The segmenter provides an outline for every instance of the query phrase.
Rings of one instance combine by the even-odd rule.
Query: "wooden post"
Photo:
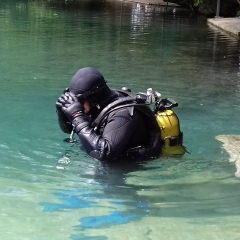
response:
[[[216,17],[221,17],[219,16],[220,10],[220,0],[217,0],[217,6],[216,13]]]

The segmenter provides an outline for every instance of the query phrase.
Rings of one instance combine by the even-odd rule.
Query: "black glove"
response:
[[[64,92],[66,93],[61,95],[56,103],[56,107],[61,109],[62,111],[67,117],[71,122],[77,117],[81,115],[84,115],[84,109],[83,105],[79,102],[77,98],[73,93],[69,92]]]
[[[60,129],[65,133],[69,133],[69,135],[72,131],[73,127],[71,122],[62,110],[63,109],[61,109],[63,105],[62,100],[60,101],[62,102],[57,101],[56,104],[56,110],[58,117],[58,121]],[[69,92],[69,88],[67,88],[63,91],[64,95],[66,92]]]
[[[58,99],[56,103],[56,107],[59,111],[59,109],[62,110],[62,108],[66,103],[69,97],[70,92],[64,91],[63,93]]]

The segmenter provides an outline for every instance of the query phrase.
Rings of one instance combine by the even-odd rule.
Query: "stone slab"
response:
[[[234,35],[238,38],[240,39],[240,17],[231,18],[227,18],[215,17],[216,18],[211,18],[207,20],[208,22],[209,23],[227,32],[232,35]]]

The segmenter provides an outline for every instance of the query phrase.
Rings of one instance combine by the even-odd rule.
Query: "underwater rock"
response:
[[[220,135],[216,136],[216,138],[217,140],[223,143],[223,148],[227,151],[230,156],[229,162],[235,162],[236,167],[237,171],[235,174],[236,177],[240,177],[240,135]]]

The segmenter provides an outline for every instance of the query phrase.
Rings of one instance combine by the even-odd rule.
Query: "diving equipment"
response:
[[[141,96],[141,99],[144,99],[144,94],[145,94],[146,98],[145,104],[154,104],[154,114],[160,130],[162,144],[161,145],[161,153],[168,156],[173,155],[183,155],[185,152],[185,147],[181,144],[183,144],[183,134],[180,129],[180,124],[179,119],[172,109],[173,108],[178,106],[178,103],[174,100],[170,98],[166,98],[162,99],[160,92],[153,92],[152,88],[148,88],[146,93],[137,93],[137,96]]]
[[[132,94],[130,89],[126,88],[122,88],[122,90],[118,90],[118,92],[122,93],[125,97],[117,99],[109,104],[104,108],[101,111],[95,119],[91,124],[91,126],[94,130],[95,133],[98,133],[101,127],[102,123],[110,113],[122,108],[131,107],[135,106],[137,111],[139,111],[145,116],[148,121],[146,121],[146,126],[150,125],[154,125],[158,131],[156,133],[158,137],[160,143],[158,149],[161,149],[161,153],[166,156],[177,155],[183,155],[185,152],[185,148],[183,145],[183,134],[180,129],[180,124],[179,119],[175,112],[171,109],[178,106],[178,103],[172,99],[168,98],[161,98],[161,94],[158,92],[154,92],[151,88],[147,89],[147,92],[145,93],[140,92],[136,94]],[[154,105],[154,109],[152,110],[148,107],[152,104]],[[72,137],[70,137],[69,142],[72,142]],[[150,116],[152,115],[152,121],[150,117]],[[149,112],[146,110],[149,109]]]
[[[122,99],[117,100],[106,107],[98,116],[93,123],[95,130],[97,129],[104,117],[112,111],[122,108],[133,106],[142,106],[147,105],[154,104],[154,108],[153,112],[155,116],[159,129],[160,127],[161,143],[161,153],[168,156],[173,155],[183,155],[185,152],[185,147],[181,144],[183,144],[183,134],[180,129],[180,124],[179,119],[172,109],[173,108],[178,106],[178,103],[174,100],[170,98],[166,98],[162,99],[160,92],[153,92],[152,88],[148,88],[146,93],[140,92],[135,95],[130,94],[131,90],[125,87],[121,89],[126,93],[126,97]]]
[[[156,119],[160,129],[161,129],[162,151],[161,151],[163,155],[183,155],[185,152],[185,147],[181,144],[183,144],[183,134],[180,129],[180,124],[178,116],[176,115],[172,109],[173,107],[177,107],[178,103],[174,101],[175,100],[169,98],[161,99],[161,95],[157,92],[157,94],[155,94],[155,98],[156,98],[154,111]]]
[[[69,138],[64,139],[64,141],[70,143],[74,143],[75,142],[74,135],[75,131],[74,133],[74,129],[73,129],[69,137]]]

